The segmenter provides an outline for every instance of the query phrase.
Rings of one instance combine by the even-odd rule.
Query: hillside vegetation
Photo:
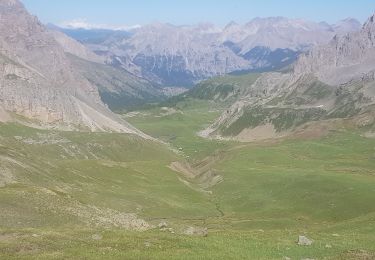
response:
[[[336,127],[329,127],[334,121],[315,123],[293,137],[247,143],[201,138],[198,133],[213,122],[231,102],[231,95],[222,94],[222,86],[234,81],[223,78],[207,85],[213,91],[207,96],[191,91],[164,104],[124,115],[125,119],[144,132],[163,141],[148,141],[132,134],[63,132],[51,130],[38,130],[15,124],[0,124],[0,211],[0,257],[7,259],[74,259],[78,258],[101,259],[105,257],[109,259],[215,259],[280,259],[287,257],[294,259],[312,258],[317,259],[371,259],[375,251],[375,208],[374,204],[375,170],[375,139],[364,137],[366,129],[358,130],[350,124],[336,122]],[[246,82],[257,79],[257,75],[241,75],[232,86],[240,91],[246,91]],[[311,246],[300,246],[295,242],[300,234],[315,241]],[[319,96],[325,89],[317,85],[308,95]],[[280,119],[280,128],[292,122]]]

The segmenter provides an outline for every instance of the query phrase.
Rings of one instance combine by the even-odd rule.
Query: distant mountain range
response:
[[[345,118],[362,115],[359,125],[375,121],[373,115],[375,71],[375,24],[373,16],[362,26],[355,20],[347,19],[333,25],[281,18],[257,18],[244,25],[231,23],[221,29],[209,24],[194,26],[176,26],[158,23],[137,28],[128,32],[105,30],[63,29],[53,26],[46,27],[40,23],[36,17],[30,15],[18,0],[0,0],[0,122],[15,121],[36,127],[74,130],[126,132],[149,138],[112,112],[119,111],[150,102],[156,102],[184,91],[180,86],[190,86],[196,82],[219,75],[230,74],[240,74],[251,71],[273,71],[268,73],[241,76],[241,81],[231,77],[228,82],[220,78],[202,82],[187,94],[200,98],[224,101],[231,105],[218,120],[201,134],[212,137],[233,136],[248,136],[250,128],[262,127],[258,131],[276,134],[287,131],[310,121],[334,118]],[[288,69],[276,71],[289,65]]]
[[[313,46],[328,43],[334,35],[357,31],[361,28],[361,24],[355,19],[346,19],[332,25],[323,22],[318,23],[295,19],[289,19],[281,17],[272,17],[270,18],[256,18],[246,24],[242,25],[232,22],[223,28],[219,28],[211,24],[202,24],[195,26],[175,26],[170,24],[156,23],[137,28],[128,32],[120,31],[75,29],[71,28],[59,30],[79,41],[97,54],[105,58],[106,63],[116,67],[120,67],[138,76],[159,84],[169,86],[185,86],[189,87],[201,80],[220,75],[236,72],[256,71],[260,72],[280,69],[294,62],[300,54],[308,50]]]
[[[363,26],[361,30],[345,34],[337,35],[327,44],[316,46],[306,54],[300,56],[290,72],[276,72],[260,74],[251,79],[242,77],[242,83],[237,83],[239,79],[233,79],[229,83],[220,78],[202,83],[186,95],[193,95],[199,93],[200,98],[216,99],[220,98],[220,103],[228,99],[232,104],[211,126],[200,133],[203,137],[232,138],[245,141],[271,138],[291,134],[300,126],[305,125],[304,132],[306,132],[306,123],[325,121],[324,129],[315,131],[327,131],[328,126],[337,124],[343,120],[347,120],[347,124],[369,130],[375,126],[375,14]],[[207,97],[201,93],[212,93]]]

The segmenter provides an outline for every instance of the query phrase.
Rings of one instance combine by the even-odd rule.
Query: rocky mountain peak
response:
[[[291,64],[301,52],[305,52],[313,46],[328,43],[337,32],[333,26],[326,23],[317,23],[300,19],[292,19],[281,17],[258,18],[258,17],[245,24],[238,24],[232,21],[223,28],[210,24],[187,25],[179,26],[163,23],[155,23],[137,28],[128,37],[117,37],[109,38],[100,44],[94,43],[84,43],[95,52],[101,53],[110,64],[120,66],[136,75],[157,83],[172,86],[190,86],[199,81],[210,77],[238,71],[262,71],[273,70]],[[352,21],[348,21],[336,27],[342,32],[352,31]]]
[[[362,76],[375,70],[375,27],[374,16],[371,16],[363,26],[361,30],[342,34],[337,33],[328,44],[315,47],[306,55],[301,56],[295,66],[295,75],[301,75],[311,73],[316,75],[321,81],[331,85],[337,85],[346,83],[352,80],[360,80]],[[340,24],[353,24],[356,28],[356,20],[348,19]]]
[[[332,27],[334,31],[338,34],[346,34],[346,33],[359,31],[362,27],[362,24],[357,20],[353,18],[347,18],[345,19],[340,21],[334,25]]]
[[[363,26],[363,29],[366,30],[374,30],[375,26],[375,14],[374,14],[370,17],[369,17]]]
[[[227,30],[233,27],[236,27],[240,25],[234,21],[230,21],[224,28],[224,30]]]
[[[37,18],[29,14],[22,4],[17,0],[0,0],[0,111],[4,111],[19,115],[33,122],[39,126],[48,127],[57,127],[63,129],[82,129],[94,131],[113,131],[133,133],[144,135],[116,116],[101,102],[98,90],[73,68],[62,46],[56,41],[51,33],[41,24]]]
[[[0,7],[17,8],[21,8],[23,7],[22,3],[18,0],[1,0],[0,3]]]

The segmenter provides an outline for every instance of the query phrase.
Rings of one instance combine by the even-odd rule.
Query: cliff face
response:
[[[139,133],[137,130],[111,113],[101,101],[97,89],[73,69],[63,49],[54,38],[52,34],[40,23],[36,17],[30,15],[18,0],[0,0],[0,107],[9,115],[18,115],[46,127],[57,127],[67,129],[84,129],[93,131],[102,130],[116,131],[134,133]]]
[[[367,20],[367,21],[359,32],[348,33],[348,34],[341,36],[335,36],[329,44],[314,48],[310,53],[301,57],[295,67],[295,74],[300,74],[313,73],[323,82],[333,85],[344,84],[351,80],[360,80],[364,77],[369,77],[375,71],[375,30],[374,15]]]

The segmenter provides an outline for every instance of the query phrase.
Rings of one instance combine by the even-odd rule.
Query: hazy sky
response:
[[[349,17],[356,18],[362,22],[375,11],[375,0],[369,0],[21,0],[31,12],[39,17],[43,23],[66,24],[72,23],[87,25],[120,27],[147,24],[155,21],[172,23],[176,25],[187,24],[196,24],[202,22],[212,22],[222,26],[232,20],[243,24],[255,17],[282,16],[293,18],[303,18],[314,21],[325,21],[332,23],[338,20]]]

